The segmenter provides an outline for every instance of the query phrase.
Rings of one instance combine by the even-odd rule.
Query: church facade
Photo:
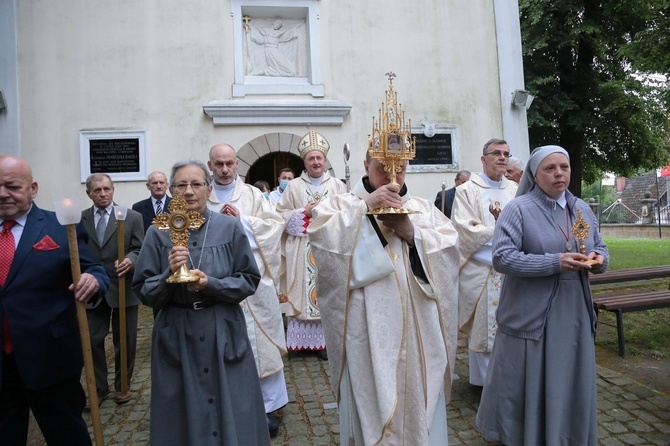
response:
[[[526,160],[529,155],[517,0],[470,1],[426,0],[422,2],[331,0],[158,0],[112,2],[12,0],[0,4],[0,152],[20,155],[30,162],[40,186],[38,205],[52,209],[52,200],[77,194],[87,206],[82,184],[89,172],[110,172],[115,181],[117,203],[127,205],[146,197],[145,176],[156,169],[168,173],[174,161],[193,158],[205,160],[210,146],[226,141],[238,150],[240,172],[249,183],[262,179],[274,184],[282,166],[300,167],[297,143],[309,130],[316,130],[330,141],[329,166],[332,175],[345,179],[344,144],[349,144],[351,181],[355,182],[364,173],[363,162],[374,117],[378,117],[390,79],[417,141],[417,158],[410,163],[406,179],[413,194],[432,200],[444,180],[451,188],[455,173],[462,169],[478,171],[483,143],[494,136],[508,140],[512,153]]]

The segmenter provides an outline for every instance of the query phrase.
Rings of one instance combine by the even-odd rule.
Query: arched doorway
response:
[[[289,133],[280,133],[276,132],[260,135],[247,143],[237,151],[239,163],[238,173],[249,185],[259,180],[267,181],[273,189],[277,184],[277,178],[282,167],[289,167],[293,169],[297,178],[304,169],[304,163],[297,148],[302,136]],[[327,160],[326,167],[331,176],[336,177],[331,165]]]
[[[299,176],[304,168],[303,159],[294,154],[285,152],[274,152],[261,157],[250,167],[246,177],[247,184],[253,184],[257,181],[262,180],[267,181],[272,189],[278,186],[277,179],[281,170],[287,167],[292,169],[295,176]]]

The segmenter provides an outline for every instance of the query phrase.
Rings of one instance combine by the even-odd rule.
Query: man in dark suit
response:
[[[144,237],[144,233],[141,215],[133,210],[128,210],[124,226],[124,247],[125,257],[122,262],[118,263],[118,234],[113,202],[114,186],[111,177],[106,174],[93,174],[86,181],[86,193],[93,202],[93,206],[83,211],[81,225],[89,235],[89,248],[94,258],[103,264],[110,276],[110,286],[105,296],[97,306],[89,306],[87,310],[96,383],[100,403],[109,396],[107,364],[105,352],[104,341],[109,331],[110,319],[112,324],[113,342],[115,349],[115,403],[122,404],[128,402],[132,396],[130,389],[121,393],[119,303],[119,277],[125,276],[127,362],[127,377],[130,384],[134,365],[136,348],[139,299],[131,287],[133,267],[139,253]]]
[[[54,213],[40,209],[33,202],[38,190],[38,184],[33,181],[31,169],[22,158],[0,154],[0,218],[3,228],[0,234],[0,318],[3,322],[2,339],[3,351],[0,355],[0,445],[26,445],[30,409],[34,415],[49,445],[91,445],[91,440],[82,416],[85,400],[85,394],[80,383],[83,361],[75,299],[84,302],[98,299],[107,289],[110,280],[103,267],[92,258],[86,244],[86,235],[82,230],[77,233],[82,274],[75,291],[71,283],[72,275],[66,227],[59,223]]]
[[[457,173],[454,182],[456,185],[445,192],[444,209],[444,215],[451,219],[452,207],[455,196],[456,189],[459,185],[464,183],[468,181],[470,177],[471,173],[466,170],[462,170]],[[442,211],[442,191],[438,192],[438,193],[434,202],[435,206]]]
[[[166,193],[168,188],[166,175],[162,172],[156,171],[150,174],[147,181],[146,186],[151,195],[149,198],[139,201],[132,205],[132,209],[138,212],[142,215],[145,234],[156,215],[163,212],[167,212],[171,199]]]

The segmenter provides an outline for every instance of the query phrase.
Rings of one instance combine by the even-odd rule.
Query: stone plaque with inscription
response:
[[[415,133],[416,141],[416,155],[414,159],[409,161],[409,165],[440,165],[453,164],[453,158],[452,135],[448,133],[441,134],[437,134],[432,137],[428,137],[422,134]]]
[[[140,172],[140,143],[138,138],[124,138],[122,139],[93,139],[89,140],[90,161],[90,173],[111,173]]]

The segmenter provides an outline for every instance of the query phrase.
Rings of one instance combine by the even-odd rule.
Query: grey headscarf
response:
[[[540,146],[533,150],[531,154],[521,179],[517,190],[516,197],[520,196],[529,192],[536,185],[534,178],[537,170],[542,161],[549,155],[553,153],[562,153],[570,160],[568,152],[560,146],[554,145]]]

